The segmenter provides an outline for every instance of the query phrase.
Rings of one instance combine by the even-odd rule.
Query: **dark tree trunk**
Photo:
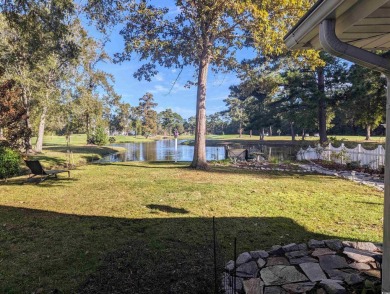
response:
[[[26,110],[26,117],[25,122],[27,131],[25,136],[24,139],[24,146],[26,154],[32,151],[31,138],[32,128],[31,130],[30,113],[30,100],[27,93],[25,89],[23,89],[23,100],[24,106]]]
[[[265,135],[264,128],[262,128],[262,130],[260,132],[260,141],[264,141]]]
[[[87,140],[87,144],[89,144],[90,134],[90,128],[89,119],[89,115],[90,114],[86,113],[86,126]]]
[[[269,126],[269,136],[272,136],[272,126]]]
[[[197,92],[196,115],[195,145],[194,146],[194,155],[193,160],[190,166],[193,168],[202,169],[207,169],[208,167],[206,156],[206,145],[205,147],[206,139],[206,92],[207,80],[209,61],[207,55],[204,55],[199,65],[198,83]]]
[[[295,141],[295,133],[294,126],[294,122],[291,122],[290,125],[291,133],[292,141]]]
[[[305,131],[303,128],[302,133],[302,140],[305,140]]]
[[[319,96],[318,107],[318,115],[319,127],[320,143],[324,143],[328,140],[326,130],[326,104],[325,85],[324,68],[321,67],[317,69],[318,83]]]

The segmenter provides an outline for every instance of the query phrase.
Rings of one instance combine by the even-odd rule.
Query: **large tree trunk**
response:
[[[370,125],[366,125],[366,136],[365,140],[370,140],[371,136],[371,127]]]
[[[317,68],[318,82],[319,97],[318,114],[319,127],[320,143],[324,143],[328,140],[326,130],[326,104],[325,85],[324,68],[320,67],[321,68]]]
[[[30,153],[32,151],[31,138],[32,131],[31,126],[30,117],[29,119],[30,113],[30,100],[27,92],[26,89],[23,88],[23,100],[24,106],[26,110],[26,116],[25,123],[27,131],[25,134],[26,134],[24,138],[24,146],[26,154]]]
[[[202,169],[207,169],[208,167],[206,156],[206,91],[209,62],[207,55],[204,55],[199,65],[198,81],[197,92],[196,115],[195,139],[194,154],[193,160],[190,166],[193,168]]]
[[[85,120],[86,118],[86,128],[87,140],[87,144],[91,143],[90,142],[90,128],[89,117],[89,113],[86,113]]]
[[[240,121],[239,128],[239,138],[243,137],[242,136],[242,125]]]
[[[264,141],[265,135],[264,128],[262,128],[262,130],[260,132],[260,141]]]
[[[42,152],[43,146],[43,139],[44,135],[45,125],[47,110],[47,106],[44,106],[41,114],[39,126],[37,140],[35,150],[37,152]]]
[[[291,133],[292,141],[295,141],[295,133],[294,126],[294,122],[291,122],[290,125]]]

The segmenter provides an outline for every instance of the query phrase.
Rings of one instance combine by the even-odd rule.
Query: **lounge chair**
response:
[[[68,170],[44,170],[41,164],[38,160],[25,160],[26,165],[27,165],[31,172],[29,175],[29,179],[30,179],[36,176],[41,176],[40,181],[43,181],[47,179],[52,176],[57,177],[57,174],[66,172],[68,173],[68,177],[70,177],[70,171]]]

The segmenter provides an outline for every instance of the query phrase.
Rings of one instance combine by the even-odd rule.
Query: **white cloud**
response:
[[[164,78],[160,73],[158,74],[154,77],[156,81],[160,82],[164,81]]]
[[[154,85],[154,87],[150,90],[148,91],[151,92],[153,94],[167,94],[169,91],[171,89],[162,85]]]

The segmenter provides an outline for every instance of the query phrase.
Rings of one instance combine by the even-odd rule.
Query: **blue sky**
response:
[[[159,68],[159,74],[153,78],[151,82],[143,81],[139,81],[133,77],[133,73],[143,64],[136,57],[132,61],[128,61],[120,64],[106,63],[100,63],[98,67],[103,70],[113,75],[115,79],[115,89],[118,94],[122,96],[122,101],[129,103],[133,106],[138,105],[139,99],[147,92],[152,93],[158,106],[155,108],[159,112],[168,108],[178,113],[184,118],[188,118],[195,115],[196,104],[196,87],[194,86],[189,89],[184,87],[188,80],[194,81],[194,69],[190,67],[185,68],[178,78],[179,72],[172,68]],[[229,87],[240,82],[234,73],[222,74],[224,73],[216,74],[210,71],[208,78],[208,85],[206,103],[207,114],[211,114],[226,109],[225,104],[223,100],[229,96]],[[106,44],[106,51],[111,57],[114,54],[122,51],[124,44],[123,38],[119,34],[120,26],[114,30],[110,36],[110,42]],[[164,0],[164,4],[172,10],[171,15],[177,14],[177,8],[173,5],[171,0]],[[96,32],[90,28],[89,30],[91,35],[97,37]],[[243,54],[238,53],[238,57]],[[173,82],[178,79],[173,86]]]

